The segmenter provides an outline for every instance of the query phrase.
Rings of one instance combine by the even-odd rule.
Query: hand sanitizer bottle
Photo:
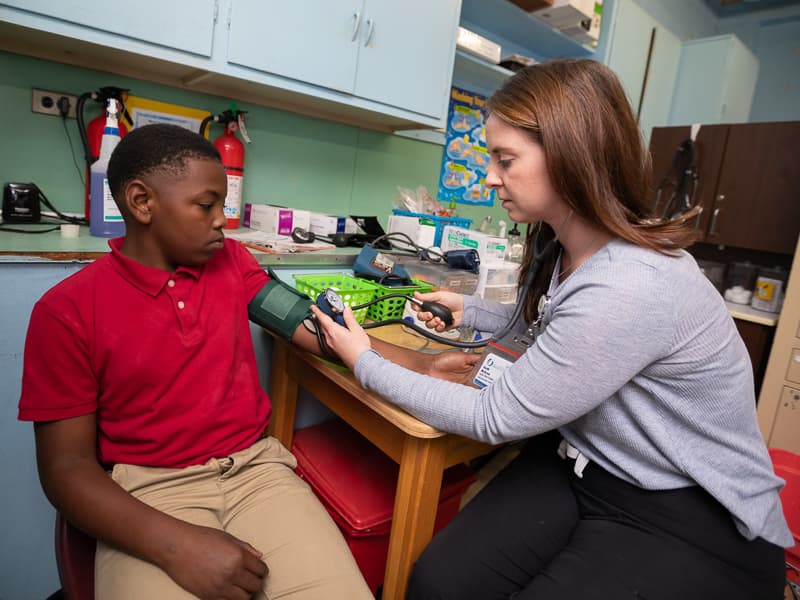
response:
[[[90,166],[90,235],[101,237],[117,237],[125,235],[125,224],[121,213],[114,200],[109,187],[107,176],[108,163],[112,153],[120,140],[117,116],[117,101],[109,98],[107,109],[105,126],[102,138],[99,158]]]

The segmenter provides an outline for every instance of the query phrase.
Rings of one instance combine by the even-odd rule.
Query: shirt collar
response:
[[[192,267],[188,266],[179,266],[173,274],[165,271],[144,265],[122,254],[121,249],[125,237],[109,239],[108,244],[111,250],[111,263],[113,268],[128,282],[151,296],[156,296],[162,291],[169,280],[179,273],[185,273],[196,280],[198,280],[203,270],[203,266]]]

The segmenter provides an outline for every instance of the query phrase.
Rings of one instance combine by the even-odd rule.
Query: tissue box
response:
[[[492,41],[473,32],[463,27],[458,27],[457,48],[483,59],[493,64],[499,63],[501,55],[501,46]]]
[[[567,28],[579,24],[581,20],[591,19],[595,13],[595,0],[554,0],[552,6],[548,8],[538,10],[531,13],[536,18],[546,23],[551,27],[558,29]]]
[[[299,227],[308,230],[310,226],[310,212],[308,211],[270,205],[245,203],[242,224],[246,227],[280,235],[291,235],[293,228]]]
[[[387,233],[403,233],[409,236],[412,242],[423,248],[427,248],[435,246],[436,232],[436,225],[434,221],[426,216],[410,216],[393,214],[388,217],[387,229]],[[409,246],[398,239],[397,244],[401,249]]]
[[[337,216],[314,212],[310,212],[310,231],[319,235],[330,235],[336,233],[357,233],[357,224],[352,218],[348,217]]]

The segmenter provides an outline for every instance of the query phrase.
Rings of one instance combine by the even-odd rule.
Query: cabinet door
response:
[[[692,205],[702,207],[695,227],[705,235],[717,208],[715,204],[717,187],[730,126],[724,125],[707,125],[700,128],[695,139],[695,161],[698,178],[695,183],[692,198]],[[653,129],[650,144],[650,150],[653,162],[653,187],[654,191],[653,204],[656,210],[656,216],[661,216],[674,190],[673,182],[664,179],[666,175],[671,174],[673,161],[680,144],[691,136],[691,129],[688,125],[678,127],[657,127]]]
[[[747,122],[758,73],[758,60],[733,34],[711,37],[684,42],[670,115],[670,124],[715,123]]]
[[[232,4],[227,60],[231,63],[347,93],[353,93],[361,29],[363,29],[362,0],[294,0],[290,2],[275,0],[235,0]]]
[[[631,0],[622,0],[619,5],[613,25],[614,29],[608,56],[607,64],[618,76],[627,95],[635,115],[638,110],[647,64],[648,51],[652,32],[657,24],[651,16]]]
[[[800,187],[800,122],[776,122],[772,123],[751,123],[732,125],[718,185],[715,210],[716,218],[709,229],[708,242],[792,255],[800,230],[800,203],[797,198]]]
[[[168,2],[157,0],[142,0],[109,4],[85,0],[68,0],[60,2],[49,0],[6,0],[4,4],[63,21],[89,27],[98,31],[111,33],[188,52],[207,57],[211,57],[216,0],[172,0]]]
[[[453,68],[456,36],[460,9],[460,0],[405,0],[401,2],[388,2],[384,0],[366,0],[359,40],[360,47],[355,92],[357,96],[437,118],[443,117],[446,111]]]

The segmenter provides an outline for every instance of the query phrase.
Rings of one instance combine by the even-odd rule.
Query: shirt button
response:
[[[168,279],[167,285],[171,288],[175,286],[175,281],[171,279],[169,281]]]
[[[185,305],[183,301],[178,301],[177,306],[180,310],[184,309]]]

